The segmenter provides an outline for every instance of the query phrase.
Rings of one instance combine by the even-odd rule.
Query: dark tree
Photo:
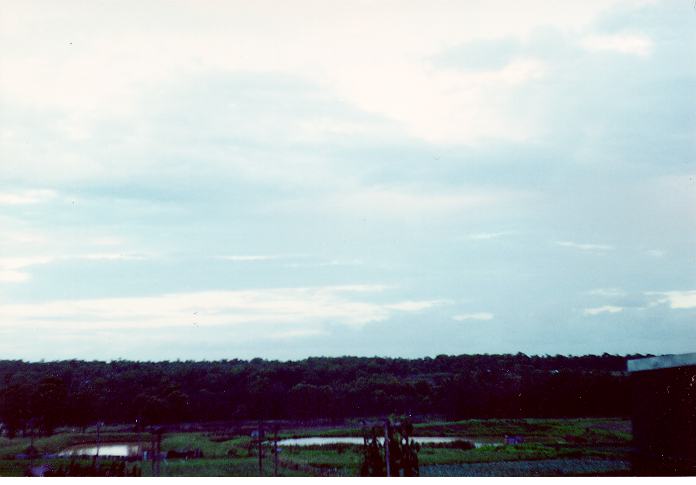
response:
[[[238,419],[296,419],[303,420],[419,414],[438,415],[453,419],[484,418],[628,416],[628,380],[625,370],[627,356],[530,356],[518,355],[463,355],[416,359],[363,358],[354,357],[312,358],[294,362],[225,360],[213,362],[103,362],[65,361],[38,363],[0,360],[0,419],[10,436],[23,430],[29,418],[34,417],[44,433],[60,425],[85,426],[98,420],[110,423],[134,423],[137,419],[141,426],[189,421],[212,421]]]

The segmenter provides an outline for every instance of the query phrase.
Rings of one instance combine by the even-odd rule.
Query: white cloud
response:
[[[98,246],[121,246],[125,245],[125,241],[121,238],[110,236],[103,236],[91,238],[88,242],[91,244]]]
[[[114,261],[134,261],[150,259],[154,256],[150,255],[129,253],[93,253],[74,256],[67,256],[61,259],[74,259]]]
[[[61,261],[79,260],[96,261],[135,261],[151,259],[153,255],[130,253],[88,253],[84,254],[56,256],[50,255],[24,257],[0,258],[0,283],[21,283],[31,280],[31,274],[26,270],[30,267],[49,264]]]
[[[587,294],[596,296],[609,297],[617,297],[626,296],[627,293],[621,288],[598,288],[587,291]]]
[[[304,203],[303,207],[310,209],[327,210],[373,217],[378,216],[410,219],[415,216],[425,216],[448,215],[459,212],[488,208],[506,207],[513,204],[520,205],[533,199],[535,195],[527,192],[498,189],[499,190],[483,190],[479,188],[461,188],[454,190],[433,192],[411,187],[374,186],[369,188],[359,189],[329,195],[326,201],[321,205]]]
[[[507,231],[501,231],[503,232],[481,233],[476,233],[468,235],[465,239],[474,240],[486,240],[497,239],[514,233]]]
[[[555,243],[562,246],[580,250],[582,251],[597,252],[609,251],[614,249],[614,247],[609,245],[601,244],[595,244],[579,243],[571,241],[559,241]]]
[[[46,264],[51,262],[55,260],[55,258],[50,256],[39,256],[35,257],[22,257],[4,258],[0,258],[0,268],[9,269],[18,269],[27,267],[35,265]]]
[[[4,269],[0,269],[0,283],[20,283],[28,281],[31,277],[29,273],[21,271],[15,270]]]
[[[317,264],[320,266],[358,266],[365,265],[363,261],[359,259],[354,259],[344,260],[336,259],[328,261],[322,262]]]
[[[653,305],[658,304],[669,304],[670,308],[675,309],[685,309],[696,308],[696,290],[688,290],[684,291],[652,292],[647,292],[646,295],[654,297]]]
[[[656,258],[661,258],[665,256],[666,252],[662,250],[652,249],[650,250],[646,250],[645,252],[646,254]]]
[[[425,310],[447,302],[443,300],[431,300],[429,301],[405,301],[393,304],[384,305],[386,308],[400,311],[411,312],[415,312]]]
[[[140,19],[131,15],[138,3],[123,2],[116,6],[63,2],[59,5],[29,2],[4,5],[0,35],[4,45],[19,45],[23,48],[0,57],[0,92],[24,105],[71,113],[59,123],[61,131],[68,140],[88,139],[103,118],[137,119],[143,97],[173,79],[184,79],[196,72],[243,72],[284,74],[310,82],[347,103],[398,122],[415,136],[429,140],[471,142],[483,137],[524,139],[535,132],[528,119],[506,108],[516,86],[543,76],[546,68],[538,59],[520,58],[497,70],[466,74],[433,68],[426,60],[445,49],[483,38],[523,38],[540,28],[552,25],[561,30],[577,31],[622,0],[597,0],[558,5],[542,0],[529,0],[524,3],[472,2],[461,3],[446,1],[384,2],[355,1],[348,7],[338,2],[296,2],[286,5],[278,1],[236,2],[208,2],[205,9],[190,1],[154,2]],[[310,132],[350,133],[365,127],[336,120],[322,120],[318,127],[310,122]],[[53,168],[56,172],[76,161],[65,161]],[[156,26],[146,19],[159,18]]]
[[[292,262],[283,264],[284,267],[293,268],[322,267],[354,266],[361,266],[365,264],[363,260],[357,259],[341,259],[310,261],[306,256],[302,258],[307,260],[306,261],[300,262]]]
[[[299,328],[298,329],[276,332],[271,332],[267,338],[271,340],[284,340],[317,336],[324,335],[328,332],[319,329],[307,328],[308,329]]]
[[[453,320],[459,321],[474,320],[486,321],[494,319],[494,314],[486,312],[479,312],[477,313],[463,314],[452,316]]]
[[[363,211],[374,210],[390,212],[399,212],[418,213],[422,212],[459,210],[489,205],[497,201],[493,194],[470,194],[462,193],[458,194],[418,193],[399,189],[375,188],[358,192],[347,194],[337,200],[338,205],[354,210]]]
[[[610,314],[622,312],[623,308],[617,306],[608,305],[604,306],[592,308],[585,309],[583,313],[586,315],[593,316],[604,313],[610,313]]]
[[[314,118],[309,117],[298,122],[295,128],[298,134],[294,135],[294,141],[305,142],[319,142],[324,141],[328,138],[335,138],[351,136],[374,137],[388,137],[395,134],[393,127],[379,119],[364,120],[360,121],[345,120],[324,115],[320,117]]]
[[[30,190],[8,191],[0,192],[0,205],[23,205],[44,203],[53,199],[58,195],[54,190],[40,189],[32,189]]]
[[[276,255],[226,255],[218,257],[221,259],[236,262],[245,262],[266,261],[278,259],[282,256]]]
[[[25,282],[31,279],[31,276],[29,272],[25,271],[26,268],[37,265],[48,264],[56,259],[52,257],[45,256],[43,257],[26,257],[0,258],[0,283],[20,283]]]
[[[197,326],[219,326],[236,327],[241,333],[249,325],[265,325],[283,332],[293,332],[309,328],[318,332],[328,323],[356,327],[388,319],[394,311],[415,312],[435,305],[432,301],[411,301],[382,304],[356,300],[354,294],[380,292],[385,287],[377,285],[347,285],[345,286],[286,288],[233,291],[213,291],[144,297],[70,300],[51,301],[28,304],[9,304],[0,306],[0,327],[88,330],[123,329],[146,329]]]
[[[546,71],[545,63],[535,59],[517,59],[500,69],[488,71],[466,71],[438,69],[412,62],[393,64],[374,63],[364,67],[371,76],[349,74],[342,68],[331,81],[342,95],[350,99],[362,110],[379,114],[402,125],[411,135],[432,142],[474,143],[482,138],[490,137],[521,141],[526,140],[535,135],[535,129],[529,118],[513,114],[507,103],[517,86],[543,77]]]
[[[581,45],[588,50],[593,50],[608,51],[644,57],[648,56],[652,53],[654,46],[653,41],[647,36],[640,34],[624,34],[602,35],[594,35],[586,37],[581,41]]]
[[[45,243],[48,238],[46,234],[36,231],[26,230],[28,231],[20,230],[15,230],[10,228],[4,229],[2,239],[3,242],[11,243],[23,246]]]

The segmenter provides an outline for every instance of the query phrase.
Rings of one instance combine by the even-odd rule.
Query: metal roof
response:
[[[696,352],[692,353],[684,354],[673,354],[660,356],[656,357],[637,359],[627,361],[627,368],[629,372],[634,372],[654,370],[687,366],[696,366]]]

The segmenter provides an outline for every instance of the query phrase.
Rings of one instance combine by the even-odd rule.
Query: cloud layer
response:
[[[209,2],[204,9],[191,0],[140,3],[6,2],[0,21],[0,39],[8,48],[0,60],[0,353],[19,358],[100,356],[146,358],[376,354],[415,356],[468,352],[678,352],[695,340],[696,245],[695,82],[693,10],[688,3],[620,0],[492,2],[276,2]]]

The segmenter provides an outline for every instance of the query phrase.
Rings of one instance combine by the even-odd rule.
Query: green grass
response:
[[[359,425],[354,428],[345,427],[331,428],[330,429],[324,428],[299,428],[281,432],[279,434],[279,439],[314,437],[362,437],[362,430]]]
[[[9,477],[19,477],[24,476],[26,470],[30,464],[30,460],[0,460],[0,476]],[[34,459],[34,466],[45,464],[49,465],[55,469],[59,468],[60,466],[67,467],[72,460],[63,458],[53,458],[49,459]],[[88,465],[92,463],[92,459],[76,459],[77,462],[83,465]],[[105,466],[109,466],[111,462],[102,459],[101,463]],[[128,468],[131,469],[134,464],[127,464]],[[142,464],[138,462],[137,465],[142,468]]]
[[[8,460],[0,460],[0,476],[5,477],[12,477],[23,476],[25,467],[26,467],[26,462],[22,461]]]
[[[199,433],[177,433],[164,436],[162,442],[162,451],[166,452],[172,450],[183,450],[187,449],[192,450],[197,448],[202,451],[204,458],[222,458],[228,456],[228,451],[232,448],[245,449],[249,442],[249,438],[242,437],[220,442],[211,441],[205,434]]]
[[[529,444],[500,446],[484,446],[479,448],[468,450],[459,450],[455,449],[423,447],[418,455],[420,465],[446,464],[465,463],[483,463],[499,461],[509,461],[532,460],[549,459],[559,457],[559,451],[553,448],[540,444],[533,444]]]
[[[605,458],[624,459],[628,456],[626,450],[618,449],[599,449],[588,447],[560,444],[562,445],[549,445],[538,443],[527,443],[516,445],[486,446],[469,450],[461,450],[446,448],[423,447],[418,454],[420,464],[425,465],[465,463],[484,463],[508,461],[520,461],[543,460],[565,458]]]
[[[252,457],[230,459],[226,458],[207,458],[191,460],[168,460],[160,464],[160,476],[169,476],[171,477],[180,476],[216,477],[231,476],[241,476],[250,477],[259,475],[258,462],[257,458]],[[272,462],[266,460],[263,466],[263,476],[273,476],[273,467]],[[278,476],[295,476],[302,475],[290,470],[279,468]],[[152,476],[152,470],[149,463],[143,467],[143,476]]]
[[[211,477],[234,476],[258,476],[258,462],[256,457],[244,457],[240,458],[208,458],[188,460],[181,459],[161,461],[160,466],[160,476],[207,476]],[[0,460],[0,476],[9,477],[19,477],[24,475],[26,469],[29,465],[29,460]],[[57,459],[34,459],[34,465],[48,464],[57,469],[61,464],[65,467],[70,463],[69,459],[55,458]],[[152,462],[136,462],[128,465],[130,469],[135,463],[142,469],[142,476],[152,476]],[[278,476],[306,476],[307,473],[291,470],[280,467]],[[263,466],[264,476],[272,476],[274,472],[272,461],[266,459]],[[79,460],[83,465],[93,462],[89,459]],[[103,465],[108,465],[109,461],[102,461]]]
[[[550,443],[569,442],[576,442],[576,438],[585,437],[587,442],[608,442],[625,443],[631,441],[630,424],[627,420],[611,418],[548,419],[477,419],[448,422],[438,422],[418,423],[414,425],[416,436],[486,437],[497,437],[501,440],[506,435],[522,436],[528,441]]]
[[[283,447],[280,457],[281,460],[315,468],[318,472],[324,470],[334,472],[340,475],[356,475],[362,462],[362,451],[360,446],[349,446],[343,445],[339,446],[329,445],[328,446],[304,447],[295,446],[291,447]]]

